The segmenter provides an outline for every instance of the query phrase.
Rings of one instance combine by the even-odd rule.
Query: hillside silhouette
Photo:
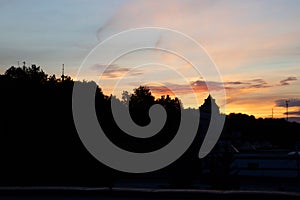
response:
[[[1,107],[0,122],[1,131],[0,136],[0,186],[113,186],[114,182],[120,178],[153,177],[163,178],[169,181],[173,187],[188,187],[195,178],[201,178],[203,163],[210,163],[214,155],[221,155],[218,160],[220,167],[216,167],[217,163],[209,165],[215,180],[220,180],[214,176],[225,177],[230,175],[228,171],[233,146],[241,151],[252,151],[247,146],[255,147],[252,149],[263,149],[274,150],[283,148],[293,150],[300,140],[300,124],[289,122],[283,119],[264,119],[244,114],[230,114],[226,116],[225,125],[220,140],[212,152],[203,160],[198,159],[198,153],[209,124],[209,118],[200,121],[198,133],[192,145],[182,157],[172,164],[164,169],[144,175],[128,174],[115,171],[97,161],[86,149],[80,140],[73,121],[72,110],[72,91],[74,82],[70,76],[65,76],[63,80],[52,75],[47,75],[39,66],[33,65],[29,67],[12,67],[6,70],[4,74],[0,75],[0,91],[1,95],[0,102]],[[97,87],[95,98],[95,105],[98,118],[100,124],[109,139],[119,147],[134,152],[150,152],[161,148],[170,142],[176,134],[180,123],[180,100],[166,95],[156,99],[152,94],[150,89],[144,85],[134,89],[132,94],[124,92],[121,101],[114,96],[103,94],[101,88]],[[133,137],[123,132],[117,125],[112,116],[111,105],[112,100],[117,101],[120,106],[128,107],[132,118],[138,125],[144,126],[151,122],[147,112],[153,104],[160,104],[166,109],[168,117],[166,123],[161,131],[153,137],[142,139]],[[189,109],[189,112],[201,112],[209,115],[210,110],[208,108],[214,101],[210,95],[199,109]],[[79,84],[96,84],[93,82],[83,82]],[[221,183],[225,185],[229,183]]]

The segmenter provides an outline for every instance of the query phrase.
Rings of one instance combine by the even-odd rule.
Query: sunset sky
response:
[[[158,97],[162,94],[167,94],[170,89],[183,100],[185,107],[197,107],[201,104],[208,93],[205,82],[211,83],[213,92],[218,90],[224,84],[226,91],[226,113],[237,112],[255,115],[257,117],[271,117],[272,111],[275,118],[285,117],[285,100],[289,100],[289,111],[291,120],[300,121],[300,0],[253,0],[249,1],[235,0],[174,0],[152,1],[143,0],[137,1],[61,0],[43,1],[37,0],[0,0],[0,72],[2,73],[11,65],[17,66],[18,61],[39,65],[49,74],[60,76],[62,63],[66,65],[65,73],[75,78],[81,65],[87,69],[86,77],[95,80],[107,95],[119,84],[114,94],[118,96],[124,90],[132,91],[137,85],[146,83],[151,87],[154,94]],[[220,74],[221,81],[208,72],[206,76],[201,76],[193,70],[193,66],[180,57],[169,52],[147,49],[132,52],[120,57],[108,66],[101,79],[96,79],[108,64],[101,62],[101,58],[118,51],[118,47],[124,45],[133,45],[145,41],[151,46],[178,49],[188,57],[198,59],[201,64],[201,73],[206,74],[203,70],[211,64],[206,62],[209,56]],[[127,30],[145,27],[160,27],[187,35],[203,47],[204,51],[200,55],[190,43],[186,43],[174,34],[167,34],[163,32],[149,32],[141,37],[135,37],[131,35],[125,40],[115,40],[106,47],[107,51],[98,56],[94,55],[94,59],[83,62],[86,57],[97,45],[113,35]],[[190,101],[192,93],[196,93],[198,104]],[[218,103],[218,94],[215,97]]]

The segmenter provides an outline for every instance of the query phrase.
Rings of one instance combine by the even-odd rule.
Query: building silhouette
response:
[[[218,114],[220,113],[219,108],[219,107],[216,103],[214,98],[209,94],[207,98],[205,99],[203,104],[199,107],[200,112],[207,113],[211,113],[212,111],[212,110],[218,113]]]

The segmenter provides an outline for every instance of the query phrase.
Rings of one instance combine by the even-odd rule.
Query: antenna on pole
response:
[[[287,100],[285,101],[286,105],[286,119],[288,122],[288,106],[289,100]]]
[[[20,61],[17,61],[18,65],[19,68],[20,66]]]
[[[272,108],[272,120],[274,116],[274,112],[273,109],[275,108]]]
[[[65,77],[64,74],[64,64],[62,64],[62,72],[61,79],[63,83]]]

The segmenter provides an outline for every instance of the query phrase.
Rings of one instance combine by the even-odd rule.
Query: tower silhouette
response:
[[[65,77],[64,72],[64,64],[62,64],[62,72],[61,79],[63,83]]]
[[[288,122],[288,106],[289,100],[287,100],[285,101],[286,105],[286,119]]]

